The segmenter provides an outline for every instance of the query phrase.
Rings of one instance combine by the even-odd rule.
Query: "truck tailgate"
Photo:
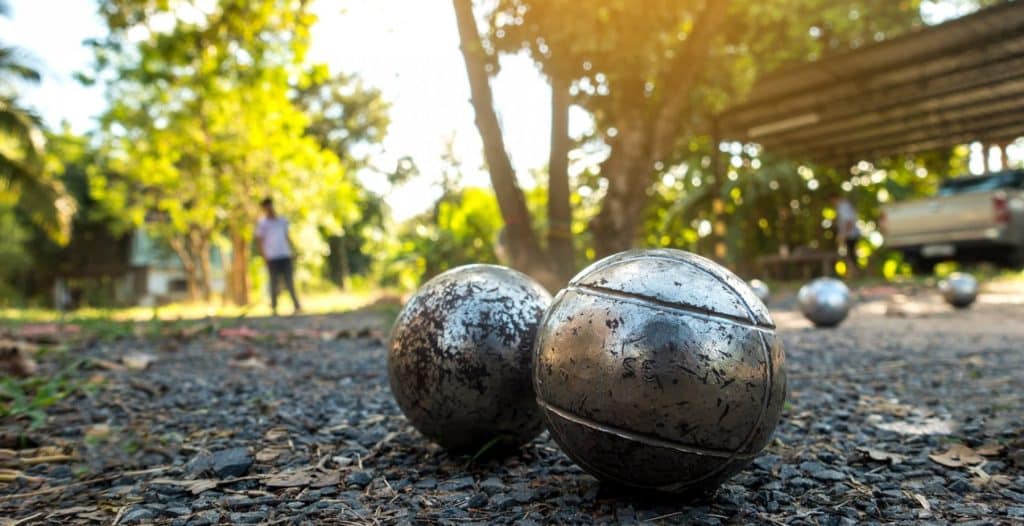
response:
[[[956,240],[985,239],[991,237],[990,229],[997,226],[993,203],[995,192],[982,192],[980,193],[968,193],[896,204],[886,208],[886,244],[893,247],[937,243],[944,243]]]

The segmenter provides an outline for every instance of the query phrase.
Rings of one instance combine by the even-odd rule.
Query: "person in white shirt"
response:
[[[845,259],[847,270],[847,276],[852,277],[858,266],[856,248],[861,236],[857,222],[858,218],[856,210],[849,200],[837,193],[832,196],[832,202],[837,214],[836,221],[837,242],[840,248],[841,254]]]
[[[289,224],[286,219],[276,215],[271,198],[266,198],[260,204],[266,216],[258,221],[256,229],[256,239],[260,254],[267,264],[270,280],[271,307],[274,315],[277,315],[277,298],[279,291],[279,281],[283,281],[291,297],[295,313],[301,312],[301,306],[296,293],[294,283],[293,246],[288,231]]]

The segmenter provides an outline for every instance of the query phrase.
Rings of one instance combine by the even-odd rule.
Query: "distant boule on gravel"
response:
[[[799,290],[797,298],[800,309],[804,316],[818,327],[834,327],[840,324],[848,315],[852,304],[852,300],[849,288],[839,279],[825,277],[816,279],[806,284]]]
[[[531,383],[531,356],[538,324],[551,299],[546,290],[527,276],[514,270],[494,265],[468,265],[444,272],[424,284],[403,309],[392,330],[388,356],[388,370],[391,389],[398,404],[413,426],[426,436],[447,449],[458,452],[471,452],[493,443],[501,449],[511,449],[532,439],[542,430],[542,422]]]
[[[954,307],[960,309],[966,308],[973,304],[977,298],[979,287],[977,280],[970,274],[960,272],[956,272],[951,274],[939,284],[940,291],[947,302]]]
[[[677,493],[707,493],[750,463],[768,443],[777,424],[785,396],[784,352],[769,312],[742,280],[714,262],[686,252],[666,249],[624,252],[595,263],[576,276],[556,297],[541,324],[536,345],[534,383],[552,437],[569,457],[599,479],[638,490]]]
[[[758,279],[752,279],[748,284],[756,296],[764,303],[768,302],[770,295],[770,289],[766,283]]]

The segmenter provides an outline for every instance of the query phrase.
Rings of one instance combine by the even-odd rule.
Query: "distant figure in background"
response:
[[[301,306],[296,293],[294,285],[293,244],[288,232],[289,224],[287,220],[276,215],[271,198],[266,198],[260,203],[265,215],[257,224],[256,233],[257,242],[261,255],[267,264],[270,281],[271,307],[274,315],[277,315],[277,298],[279,291],[278,280],[283,280],[293,302],[294,313],[301,313]]]
[[[856,210],[850,201],[841,195],[837,193],[832,195],[832,202],[837,214],[836,223],[837,242],[839,247],[840,254],[844,259],[847,270],[846,277],[851,278],[855,277],[855,272],[858,267],[856,248],[861,235],[857,222],[858,218]]]

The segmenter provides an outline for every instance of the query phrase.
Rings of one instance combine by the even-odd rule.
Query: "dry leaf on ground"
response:
[[[129,370],[140,371],[147,369],[156,359],[153,355],[146,353],[132,353],[121,358],[121,361]]]
[[[180,480],[168,479],[153,479],[149,484],[162,484],[180,486],[194,495],[198,495],[203,492],[216,488],[223,481],[212,479]]]
[[[975,465],[984,462],[984,458],[971,448],[962,444],[954,444],[946,451],[940,454],[932,454],[928,457],[933,461],[944,466],[952,468],[956,468]]]
[[[235,367],[253,369],[266,369],[268,366],[267,362],[257,357],[250,357],[239,360],[231,360],[230,364]]]
[[[218,333],[221,337],[230,338],[257,338],[263,336],[263,333],[245,326],[230,328],[223,328]]]
[[[38,365],[30,356],[38,347],[27,342],[7,339],[0,339],[0,375],[19,377],[27,377],[35,374],[38,369]]]
[[[255,456],[256,461],[266,463],[276,459],[285,453],[290,451],[287,447],[275,446],[264,448],[257,452]]]
[[[952,421],[940,418],[934,417],[919,419],[911,419],[903,421],[887,422],[883,422],[881,415],[870,415],[867,420],[880,429],[906,435],[946,435],[951,434],[954,430],[955,426]]]
[[[870,448],[859,448],[859,451],[865,455],[868,459],[879,462],[886,462],[892,464],[900,464],[907,458],[903,455]]]
[[[277,488],[302,487],[308,486],[314,488],[318,488],[330,486],[338,484],[340,480],[340,474],[336,471],[321,472],[313,468],[306,468],[294,471],[289,471],[271,475],[269,478],[265,479],[265,483],[268,487]]]
[[[999,444],[991,443],[982,446],[977,449],[978,454],[983,456],[990,457],[1001,456],[1005,449],[1004,445]]]

